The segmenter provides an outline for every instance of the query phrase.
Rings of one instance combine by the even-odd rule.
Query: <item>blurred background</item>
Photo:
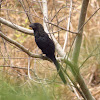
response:
[[[68,86],[65,86],[56,82],[52,82],[57,73],[56,70],[55,66],[51,62],[40,59],[32,58],[30,58],[30,72],[32,80],[29,79],[28,74],[28,60],[29,58],[27,54],[26,54],[17,47],[6,41],[2,38],[0,36],[0,100],[14,100],[12,99],[19,100],[77,100],[77,99],[76,95],[72,92]],[[79,65],[81,65],[85,59],[89,58],[81,68],[81,73],[83,76],[85,81],[96,100],[100,100],[100,9],[86,25],[85,25],[83,34],[83,38],[80,55],[79,60]],[[43,24],[43,4],[42,0],[0,0],[0,17],[1,17],[13,23],[23,27],[29,29],[29,23],[30,25],[28,18],[26,14],[28,12],[31,17],[33,22],[38,22],[42,24]],[[48,14],[48,18],[47,20],[66,29],[68,25],[68,21],[70,10],[71,0],[47,0]],[[8,37],[16,41],[21,44],[30,51],[35,54],[41,54],[41,52],[36,45],[34,40],[34,36],[27,35],[18,31],[15,30],[1,23],[0,24],[0,30]],[[82,1],[80,0],[73,0],[72,4],[70,20],[70,27],[69,29],[74,32],[77,32],[78,24]],[[48,27],[49,32],[54,34],[55,37],[59,43],[62,47],[62,49],[64,45],[66,32],[63,30],[59,30],[59,28],[49,24]],[[87,11],[86,21],[100,6],[100,1],[98,0],[90,0]],[[67,55],[73,42],[75,38],[75,35],[67,32],[68,36],[67,45],[65,49]],[[57,77],[56,81],[61,81],[59,77]],[[58,56],[60,55],[55,54]],[[57,33],[52,33],[55,32]],[[71,58],[71,53],[70,56]]]

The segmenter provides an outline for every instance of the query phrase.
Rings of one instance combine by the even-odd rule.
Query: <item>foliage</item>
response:
[[[0,80],[0,100],[53,100],[53,98],[50,92],[49,88],[46,87],[42,85],[37,84],[33,84],[29,82],[28,84],[28,82],[24,84],[24,83],[21,85],[16,84],[12,84],[7,81],[4,79],[5,80]],[[31,85],[32,86],[29,85],[30,83]]]

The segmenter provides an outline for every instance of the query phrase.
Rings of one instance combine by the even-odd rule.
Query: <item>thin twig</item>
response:
[[[30,73],[30,56],[28,59],[28,75],[29,79],[33,80],[32,79]]]
[[[23,0],[18,0],[22,6],[26,15],[27,15],[29,22],[32,23],[32,19],[28,13],[30,11],[27,11],[24,3]]]
[[[74,34],[78,34],[78,32],[73,32],[64,28],[57,25],[51,22],[45,22],[48,23],[57,27],[63,30]]]
[[[28,69],[29,68],[23,67],[16,66],[6,65],[0,65],[0,67],[5,67],[16,68],[25,70],[29,70]],[[33,69],[29,69],[30,70],[31,70]]]
[[[99,7],[88,19],[80,28],[78,31],[79,34],[80,32],[80,30],[87,24],[90,19],[91,21],[91,19],[100,9]]]
[[[68,20],[67,30],[70,30],[70,24],[71,18],[72,6],[72,0],[70,0],[70,7]],[[68,40],[68,32],[66,32],[65,40],[63,48],[63,52],[64,51],[66,46],[68,43],[67,44]]]
[[[90,57],[95,56],[97,55],[93,55],[93,52],[97,50],[99,48],[99,44],[95,47],[97,48],[94,48],[87,58],[86,58],[80,66],[79,68],[81,68],[86,62]]]

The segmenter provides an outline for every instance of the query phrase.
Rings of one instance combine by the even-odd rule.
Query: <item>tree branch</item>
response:
[[[73,34],[78,34],[78,32],[74,32],[66,29],[55,24],[51,22],[45,22],[48,23],[57,27],[61,29],[62,30],[69,32]]]
[[[35,58],[40,58],[45,60],[49,60],[50,61],[50,59],[49,59],[45,56],[38,55],[31,53],[33,52],[29,52],[29,50],[24,47],[24,46],[13,40],[9,38],[0,31],[0,36],[3,38],[7,41],[13,44],[19,48],[29,56]]]
[[[28,68],[24,67],[15,66],[7,65],[0,65],[0,67],[5,67],[16,68],[26,70],[28,70]],[[32,70],[31,68],[30,70]]]
[[[73,50],[72,57],[72,61],[74,65],[77,65],[75,66],[74,67],[73,76],[74,74],[75,78],[79,85],[81,89],[85,96],[85,98],[83,99],[88,100],[95,100],[93,96],[91,94],[84,81],[83,78],[80,73],[78,67],[78,60],[80,52],[81,45],[82,41],[83,28],[85,28],[81,25],[84,25],[86,14],[89,2],[89,0],[83,0],[82,3],[81,11],[79,21],[78,30],[80,30],[79,34],[76,36],[76,38]],[[76,73],[74,73],[75,70]]]
[[[12,28],[24,33],[29,35],[33,35],[33,30],[27,29],[18,25],[15,24],[10,22],[11,21],[8,21],[0,17],[0,23],[4,24]]]

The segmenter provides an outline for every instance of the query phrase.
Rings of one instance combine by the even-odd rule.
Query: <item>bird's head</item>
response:
[[[44,30],[42,25],[39,23],[32,23],[28,26],[31,27],[34,31],[39,30]]]

